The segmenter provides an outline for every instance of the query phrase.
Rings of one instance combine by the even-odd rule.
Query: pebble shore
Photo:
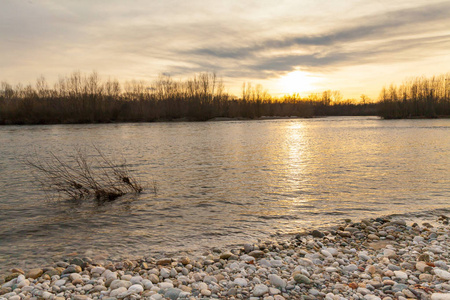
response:
[[[344,299],[387,300],[424,299],[439,300],[450,299],[450,234],[449,219],[442,215],[433,226],[428,223],[408,224],[404,221],[387,218],[367,219],[356,222],[345,220],[342,225],[325,230],[316,230],[300,233],[288,241],[247,244],[240,248],[228,250],[213,249],[199,257],[176,257],[144,258],[139,260],[101,263],[87,257],[73,258],[57,262],[51,266],[26,270],[15,268],[7,274],[0,276],[0,300],[43,299],[61,300],[66,299],[82,300],[91,299],[250,299],[258,300],[313,299],[339,300]]]

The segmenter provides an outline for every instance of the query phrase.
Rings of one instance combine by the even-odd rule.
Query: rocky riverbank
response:
[[[436,223],[407,224],[403,221],[380,218],[355,222],[347,220],[340,226],[324,231],[315,230],[298,234],[289,241],[248,244],[238,249],[226,250],[214,249],[200,257],[145,258],[141,260],[101,263],[86,257],[57,262],[52,266],[28,270],[12,269],[11,273],[0,277],[0,300],[43,299],[205,299],[213,298],[226,299],[322,299],[333,300],[348,299],[383,300],[398,299],[450,299],[450,230],[448,218],[442,215]]]

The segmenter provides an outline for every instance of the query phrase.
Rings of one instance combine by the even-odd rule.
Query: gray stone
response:
[[[266,285],[262,284],[257,284],[253,289],[253,295],[257,297],[263,296],[264,294],[268,293],[269,289]]]
[[[401,292],[403,290],[408,288],[409,287],[405,284],[399,284],[397,283],[392,286],[392,291],[395,292]]]
[[[116,279],[111,283],[110,288],[112,290],[114,290],[120,287],[125,287],[127,289],[133,284],[129,281]]]
[[[311,280],[306,276],[302,274],[296,274],[294,275],[294,279],[297,283],[304,284],[310,284],[311,282]]]
[[[450,273],[444,270],[438,268],[434,268],[433,270],[436,275],[437,276],[441,279],[446,280],[450,280]]]
[[[174,300],[178,299],[179,296],[182,291],[181,289],[175,288],[170,288],[165,292],[164,297],[168,298],[172,300]]]
[[[279,276],[275,274],[270,274],[268,277],[270,281],[270,282],[273,286],[282,288],[282,289],[286,287],[287,283],[285,280],[284,280]]]

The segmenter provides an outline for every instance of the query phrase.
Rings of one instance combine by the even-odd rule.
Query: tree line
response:
[[[115,79],[102,80],[96,72],[85,74],[74,72],[68,76],[62,77],[51,87],[44,77],[39,77],[34,85],[25,85],[19,84],[14,87],[6,82],[0,83],[0,124],[37,124],[82,123],[131,122],[146,122],[183,119],[193,121],[202,121],[218,118],[242,118],[251,119],[263,117],[307,117],[331,115],[373,115],[375,104],[359,104],[350,100],[343,101],[339,92],[326,91],[320,94],[312,94],[304,99],[297,94],[280,97],[273,97],[259,85],[254,86],[249,83],[243,84],[241,97],[237,97],[227,93],[222,80],[213,73],[202,73],[183,81],[177,81],[169,76],[161,75],[149,85],[142,81],[133,80],[121,84]]]
[[[34,84],[12,86],[6,82],[0,82],[0,124],[43,124],[76,123],[139,122],[165,121],[176,120],[203,121],[218,118],[238,118],[253,119],[263,117],[304,117],[358,115],[377,115],[388,118],[437,117],[450,115],[450,73],[437,76],[412,78],[405,81],[399,86],[391,85],[382,89],[378,101],[374,102],[362,94],[359,102],[353,99],[344,99],[339,91],[326,91],[302,97],[298,94],[286,95],[279,97],[272,97],[261,85],[243,84],[241,96],[237,97],[226,92],[223,82],[215,73],[201,73],[183,81],[178,81],[169,76],[161,75],[151,85],[143,81],[131,80],[122,84],[116,79],[102,80],[96,71],[86,75],[78,71],[61,78],[52,87],[41,75]]]
[[[450,116],[450,73],[437,76],[427,77],[419,77],[407,79],[400,86],[391,85],[382,89],[379,98],[380,104],[379,115],[385,118],[409,118],[420,117],[433,118],[437,117]]]

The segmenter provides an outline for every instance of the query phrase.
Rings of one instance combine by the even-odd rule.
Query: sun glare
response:
[[[319,82],[319,78],[315,77],[308,73],[303,71],[293,71],[284,76],[279,79],[279,83],[280,89],[283,93],[289,94],[298,93],[303,93],[312,91],[315,87],[315,83]]]

